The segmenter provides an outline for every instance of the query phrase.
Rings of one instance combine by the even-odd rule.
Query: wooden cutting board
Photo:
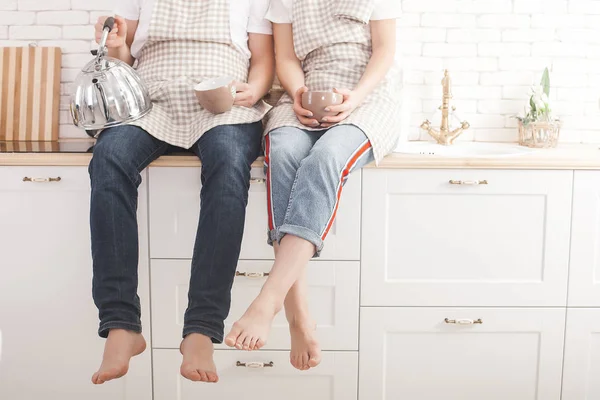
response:
[[[56,47],[0,47],[0,140],[11,141],[58,141],[59,125],[61,57],[61,49]]]

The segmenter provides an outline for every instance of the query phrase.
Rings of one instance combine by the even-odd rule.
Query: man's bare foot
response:
[[[214,348],[211,338],[198,333],[193,333],[186,336],[182,342],[180,347],[180,351],[183,356],[183,361],[180,370],[182,376],[192,381],[199,382],[207,382],[216,383],[219,379],[217,374],[216,367],[213,360]]]
[[[318,366],[321,361],[321,351],[320,346],[315,336],[316,324],[313,322],[305,321],[291,322],[289,326],[291,338],[291,343],[290,362],[295,368],[303,371]]]
[[[271,327],[272,322],[276,314],[281,310],[282,306],[273,301],[266,296],[261,294],[253,302],[241,318],[241,319],[235,322],[230,332],[225,339],[225,343],[230,347],[234,347],[240,350],[252,351],[262,348],[266,343]]]
[[[102,384],[113,379],[122,378],[128,371],[130,359],[142,353],[146,347],[146,342],[142,335],[138,333],[122,329],[110,329],[105,345],[102,364],[97,372],[93,376],[91,381],[95,384]]]

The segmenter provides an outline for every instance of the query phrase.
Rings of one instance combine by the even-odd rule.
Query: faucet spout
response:
[[[442,82],[443,90],[442,105],[440,109],[442,112],[442,119],[440,129],[439,131],[432,128],[429,120],[426,120],[420,127],[427,132],[438,144],[445,145],[452,145],[455,139],[461,135],[465,130],[469,129],[470,125],[467,121],[463,121],[460,127],[450,132],[450,123],[449,119],[450,113],[450,100],[452,99],[451,80],[448,70],[445,70]]]

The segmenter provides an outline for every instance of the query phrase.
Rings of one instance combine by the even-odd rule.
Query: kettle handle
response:
[[[107,30],[107,28],[109,32],[112,31],[113,27],[114,27],[115,19],[112,17],[108,17],[104,23],[103,28],[103,30]]]
[[[91,50],[91,55],[98,56],[98,60],[105,55],[106,51],[105,45],[109,35],[112,30],[114,26],[115,20],[113,17],[108,17],[105,21],[103,27],[103,34],[99,43],[99,50]]]

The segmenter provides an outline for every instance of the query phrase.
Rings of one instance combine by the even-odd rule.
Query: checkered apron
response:
[[[230,9],[229,0],[157,0],[151,21],[148,40],[142,49],[138,59],[138,72],[147,84],[153,104],[152,112],[131,124],[141,127],[153,136],[172,145],[188,149],[206,132],[216,126],[257,122],[263,119],[270,107],[261,100],[252,108],[234,106],[232,110],[223,114],[215,115],[202,108],[196,99],[193,87],[203,80],[225,76],[229,76],[238,81],[246,82],[248,76],[249,60],[233,46],[230,31]]]
[[[334,88],[354,89],[364,73],[372,55],[372,48],[369,21],[375,5],[375,0],[293,0],[293,35],[296,55],[301,60],[305,76],[305,85],[312,91],[328,91]],[[399,126],[400,104],[398,90],[397,70],[394,68],[370,96],[340,125],[355,125],[365,132],[372,146],[377,163],[394,149],[399,135]],[[289,126],[312,130],[320,130],[303,126],[298,120],[293,110],[293,99],[286,93],[268,116],[266,132],[285,126]]]

